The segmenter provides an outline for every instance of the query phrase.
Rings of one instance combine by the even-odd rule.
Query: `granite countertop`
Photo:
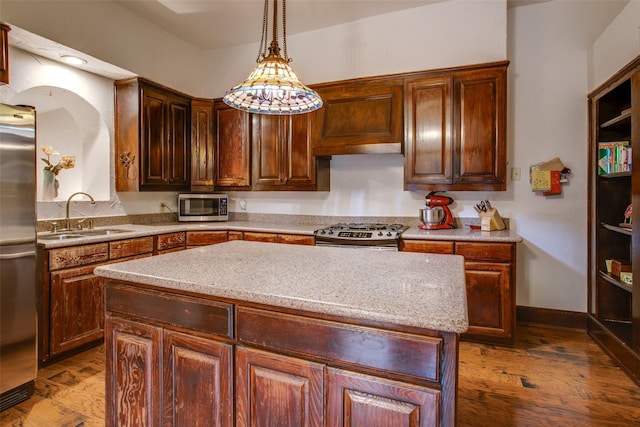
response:
[[[463,256],[441,255],[296,245],[277,245],[272,243],[233,241],[157,256],[101,266],[95,269],[97,276],[212,296],[321,313],[451,332],[462,333],[468,329],[467,308]]]
[[[184,223],[175,222],[171,223],[158,223],[150,225],[126,224],[95,228],[98,230],[103,229],[116,229],[123,232],[115,234],[86,236],[62,240],[45,240],[46,236],[51,235],[50,231],[38,233],[38,244],[46,249],[82,244],[95,243],[123,239],[134,238],[181,231],[206,231],[219,230],[260,232],[309,235],[313,235],[314,231],[325,226],[320,224],[273,223],[258,221],[229,221],[225,222]],[[455,229],[435,230],[421,230],[416,226],[412,226],[402,233],[402,238],[407,239],[436,240],[476,241],[497,242],[521,242],[521,237],[511,230],[496,231],[486,232],[472,229],[467,226]]]

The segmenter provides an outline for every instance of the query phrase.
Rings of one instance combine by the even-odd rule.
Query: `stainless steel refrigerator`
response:
[[[33,394],[37,368],[37,320],[36,297],[36,117],[34,109],[27,107],[17,107],[0,104],[0,411],[27,399]]]

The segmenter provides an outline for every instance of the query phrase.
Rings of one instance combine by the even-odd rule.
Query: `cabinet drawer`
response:
[[[161,292],[133,288],[107,281],[106,296],[106,311],[173,326],[212,334],[223,337],[232,338],[233,334],[233,323],[232,319],[233,305],[225,303]]]
[[[187,232],[186,238],[186,242],[187,246],[199,246],[215,244],[220,243],[227,241],[227,231],[205,231],[203,232]]]
[[[440,241],[416,240],[401,240],[401,250],[408,252],[432,253],[439,254],[454,254],[454,242]]]
[[[163,251],[169,249],[177,248],[185,246],[186,239],[185,232],[177,232],[175,233],[171,233],[159,235],[157,238],[157,251]]]
[[[144,237],[142,238],[132,239],[109,242],[110,259],[115,259],[147,253],[153,252],[153,237]]]
[[[371,328],[260,310],[243,307],[237,307],[237,337],[239,341],[278,351],[283,350],[303,355],[313,355],[325,360],[330,360],[382,370],[423,380],[440,381],[442,361],[443,341],[442,337],[428,337]]]
[[[300,235],[284,234],[278,234],[278,243],[289,244],[311,245],[311,246],[315,245],[315,236]]]
[[[109,248],[108,242],[99,244],[86,245],[56,249],[49,250],[49,271],[60,269],[91,264],[108,260]]]
[[[455,242],[455,254],[462,255],[465,259],[465,261],[479,261],[502,262],[510,262],[513,260],[514,248],[514,244],[508,243],[483,243]]]
[[[243,240],[243,232],[239,231],[229,231],[228,234],[228,241],[239,240]]]
[[[252,232],[244,232],[244,240],[249,241],[255,241],[264,242],[277,243],[277,234],[270,233]]]

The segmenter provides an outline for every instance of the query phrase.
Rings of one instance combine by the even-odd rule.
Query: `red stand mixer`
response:
[[[452,213],[448,207],[454,200],[450,197],[438,195],[433,191],[426,196],[426,209],[420,209],[420,219],[421,223],[417,226],[421,229],[431,230],[442,229],[451,229],[456,228]]]

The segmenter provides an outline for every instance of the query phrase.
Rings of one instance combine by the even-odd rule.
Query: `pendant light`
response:
[[[268,49],[266,44],[269,10],[269,0],[265,0],[264,5],[263,22],[261,42],[257,60],[258,65],[245,81],[229,90],[222,100],[228,105],[234,108],[252,113],[278,115],[287,115],[307,113],[319,109],[322,105],[322,100],[316,92],[302,84],[289,64],[292,60],[288,57],[286,41],[286,0],[282,0],[282,18],[284,58],[280,54],[280,48],[278,44],[278,9],[277,0],[273,0],[273,37]]]

